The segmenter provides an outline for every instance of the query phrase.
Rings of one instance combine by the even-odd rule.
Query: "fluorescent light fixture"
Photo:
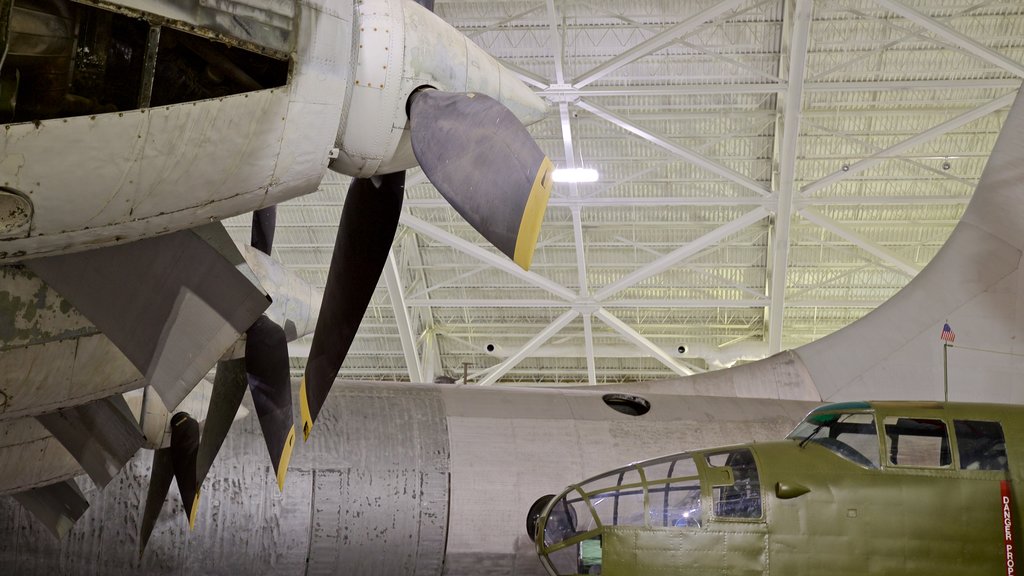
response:
[[[554,182],[565,183],[573,183],[594,182],[598,180],[598,172],[590,168],[578,168],[568,169],[564,168],[554,170],[552,177]]]

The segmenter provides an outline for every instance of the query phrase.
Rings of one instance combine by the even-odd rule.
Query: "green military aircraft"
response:
[[[1024,489],[1024,407],[964,403],[856,402],[816,407],[784,441],[681,453],[631,464],[570,486],[561,495],[540,498],[526,521],[543,564],[552,576],[599,574],[606,576],[889,575],[1015,575],[1017,526]]]

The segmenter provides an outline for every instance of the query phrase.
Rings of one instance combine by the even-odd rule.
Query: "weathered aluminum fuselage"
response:
[[[16,102],[0,91],[15,111],[34,104],[42,118],[0,125],[0,263],[90,249],[192,227],[271,205],[316,190],[327,168],[362,178],[415,166],[408,139],[406,101],[415,89],[426,86],[448,91],[479,91],[500,100],[527,123],[543,115],[543,103],[506,69],[439,18],[410,0],[291,0],[218,2],[17,0],[3,3],[10,15],[11,52],[4,63],[11,83],[23,83]],[[150,40],[134,46],[137,66],[138,101],[131,86],[116,91],[123,103],[98,102],[75,93],[42,99],[39,92],[69,60],[82,70],[95,66],[96,53],[82,54],[81,45],[92,30],[78,29],[79,53],[70,53],[72,31],[56,31],[49,47],[31,47],[25,41],[35,21],[55,13],[71,16],[49,19],[69,29],[76,13],[112,13],[118,20],[96,19],[112,30],[130,25],[149,32]],[[109,95],[102,85],[81,87],[90,78],[84,73],[60,83]],[[110,47],[109,54],[132,50],[131,45]],[[198,98],[219,91],[234,92],[220,97]]]
[[[203,486],[203,502],[193,532],[181,515],[178,493],[173,489],[143,558],[138,555],[138,524],[149,481],[150,453],[142,450],[103,491],[85,489],[91,507],[61,543],[52,538],[41,524],[10,499],[0,498],[0,566],[16,574],[106,575],[120,573],[258,575],[356,574],[363,575],[491,575],[542,576],[544,572],[525,529],[524,514],[538,495],[558,490],[573,479],[605,469],[626,458],[655,456],[669,449],[690,449],[720,441],[763,440],[780,437],[814,404],[806,402],[649,395],[650,412],[642,416],[623,415],[603,403],[601,390],[508,389],[503,387],[337,382],[317,423],[324,429],[296,447],[283,492],[277,487],[257,419],[251,416],[235,423]],[[35,448],[46,449],[45,438],[33,438]],[[73,465],[53,471],[69,475]],[[8,448],[0,445],[0,465]]]

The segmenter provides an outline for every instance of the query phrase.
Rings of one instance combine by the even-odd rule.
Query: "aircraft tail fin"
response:
[[[929,264],[896,295],[856,322],[824,338],[796,350],[824,401],[857,398],[890,399],[945,399],[943,380],[949,380],[949,400],[1014,402],[1024,400],[1024,340],[1024,298],[1021,256],[1024,251],[1024,90],[1020,90],[1008,115],[974,194],[962,218],[947,241]],[[954,348],[941,337],[946,323],[959,335]]]
[[[857,321],[817,341],[744,366],[658,383],[632,385],[630,390],[669,393],[834,401],[856,399],[895,400],[950,400],[1024,403],[1024,268],[1020,265],[1024,247],[1024,88],[1015,99],[974,194],[962,218],[947,241],[931,262],[896,295]],[[955,344],[942,337],[947,323],[956,334]]]

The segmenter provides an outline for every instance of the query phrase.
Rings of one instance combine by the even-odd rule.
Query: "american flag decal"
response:
[[[951,343],[955,340],[955,334],[948,323],[944,323],[943,329],[940,336],[941,340]]]

